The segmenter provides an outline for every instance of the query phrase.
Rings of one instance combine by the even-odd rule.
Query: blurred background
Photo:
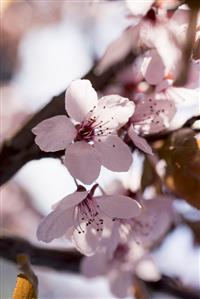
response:
[[[1,0],[0,82],[1,94],[1,120],[0,143],[13,136],[33,114],[44,106],[55,95],[63,91],[73,79],[82,77],[102,55],[109,43],[117,37],[129,23],[127,16],[128,11],[124,1],[51,1],[29,0],[16,1]],[[74,181],[66,170],[57,159],[47,158],[27,163],[1,190],[1,231],[8,234],[20,236],[38,245],[35,233],[39,222],[51,209],[51,205],[75,189]],[[179,225],[165,240],[161,247],[154,252],[155,261],[163,274],[180,277],[182,281],[195,287],[200,286],[200,252],[199,245],[200,239],[194,239],[194,234],[188,226]],[[33,267],[35,272],[39,279],[39,299],[90,298],[114,298],[110,292],[107,282],[102,278],[94,279],[90,281],[78,275],[57,272],[53,270],[39,267]],[[17,266],[1,258],[0,298],[5,299],[11,298],[18,271]],[[103,169],[99,180],[103,186],[117,177],[126,182],[127,174],[114,175],[110,172]],[[190,214],[193,219],[199,220],[199,214],[186,204],[177,203],[177,208],[182,213]],[[38,244],[50,248],[65,248],[70,245],[63,239],[46,245]],[[140,157],[136,152],[134,168],[130,171],[139,173]],[[151,298],[156,299],[172,299],[176,297],[157,293]],[[139,175],[134,179],[135,185],[139,179]]]

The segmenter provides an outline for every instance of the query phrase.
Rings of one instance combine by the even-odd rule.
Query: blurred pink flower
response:
[[[33,128],[32,132],[36,135],[35,142],[43,151],[52,152],[66,149],[64,162],[71,175],[86,184],[91,184],[99,176],[101,165],[113,171],[121,172],[128,170],[132,162],[132,156],[128,147],[117,135],[117,130],[125,124],[132,115],[134,111],[134,103],[125,98],[115,95],[105,96],[98,101],[97,94],[88,80],[77,80],[72,82],[66,92],[66,99],[65,104],[66,110],[69,115],[74,120],[74,124],[67,116],[61,115],[50,118],[43,121]]]
[[[147,11],[146,15],[141,18],[131,26],[128,27],[121,35],[121,36],[109,45],[97,67],[97,72],[101,73],[114,64],[115,64],[122,60],[126,55],[132,51],[138,56],[138,54],[144,55],[144,68],[147,68],[146,64],[148,65],[150,62],[159,64],[159,69],[154,68],[153,71],[154,72],[153,77],[149,75],[149,70],[147,75],[150,81],[161,80],[159,76],[160,70],[167,75],[172,68],[176,73],[178,72],[182,57],[182,49],[185,42],[188,23],[189,10],[181,9],[177,9],[175,13],[170,17],[162,10],[150,9]],[[149,3],[145,3],[147,9],[151,7],[152,1],[149,1]]]
[[[166,196],[159,196],[155,198],[150,200],[141,200],[140,203],[142,206],[141,214],[137,217],[127,220],[119,220],[120,225],[119,226],[119,230],[125,239],[129,240],[132,239],[144,246],[148,246],[153,244],[161,238],[164,237],[165,233],[168,231],[174,220],[174,214],[172,206],[172,199]]]
[[[135,112],[130,121],[131,125],[128,130],[128,134],[135,146],[144,152],[148,154],[153,154],[151,147],[148,143],[144,137],[145,135],[154,134],[165,130],[170,127],[170,123],[173,118],[175,114],[176,110],[174,103],[170,99],[164,100],[157,100],[153,93],[152,96],[143,94],[141,99],[136,100]]]
[[[109,196],[105,195],[101,196],[94,196],[95,189],[99,185],[94,185],[92,189],[88,192],[82,185],[77,191],[67,196],[56,204],[53,211],[42,221],[38,228],[37,235],[38,239],[48,243],[49,242],[66,234],[71,237],[77,249],[86,255],[90,255],[95,252],[101,239],[105,221],[110,219],[112,220],[116,218],[124,219],[128,219],[140,214],[141,208],[140,204],[136,201],[126,196],[120,195]]]
[[[126,243],[120,243],[115,249],[112,256],[108,256],[106,251],[102,249],[97,251],[94,256],[87,257],[83,259],[81,266],[81,273],[88,278],[94,278],[98,276],[106,276],[109,282],[110,287],[111,291],[116,297],[121,298],[127,297],[134,286],[134,275],[136,274],[143,279],[148,280],[155,281],[159,279],[160,275],[154,262],[151,256],[140,246],[133,242],[128,242]]]

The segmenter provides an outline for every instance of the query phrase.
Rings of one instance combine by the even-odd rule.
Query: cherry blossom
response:
[[[125,243],[120,243],[115,249],[112,256],[107,255],[106,250],[102,249],[99,250],[92,256],[84,258],[81,265],[81,273],[88,278],[94,278],[100,276],[107,277],[110,287],[111,291],[116,297],[120,298],[124,298],[128,296],[133,287],[134,283],[134,275],[136,274],[142,278],[146,280],[157,281],[160,277],[160,275],[152,257],[139,245],[134,242],[129,242]]]
[[[141,208],[140,204],[136,201],[126,196],[120,195],[109,196],[111,195],[94,196],[94,193],[98,185],[97,184],[92,187],[90,191],[86,191],[85,187],[79,186],[76,192],[70,194],[57,203],[54,207],[52,212],[44,218],[38,228],[37,235],[38,239],[47,243],[52,241],[54,239],[59,238],[64,235],[70,236],[77,249],[86,255],[90,255],[95,252],[100,242],[105,223],[108,220],[115,220],[115,218],[128,219],[140,214]]]
[[[136,107],[135,112],[130,121],[131,125],[128,130],[128,134],[135,146],[144,152],[148,154],[153,154],[152,150],[150,146],[144,137],[147,135],[158,133],[164,131],[171,126],[170,124],[175,114],[176,110],[174,103],[170,99],[164,100],[157,100],[157,95],[149,95],[145,96],[143,93],[141,100],[136,101]]]
[[[109,45],[104,54],[97,67],[97,71],[101,73],[112,65],[122,60],[126,55],[132,51],[136,54],[144,55],[145,60],[145,64],[157,60],[160,62],[160,68],[164,66],[164,72],[168,75],[170,68],[177,72],[182,58],[182,49],[186,39],[186,34],[188,23],[188,10],[182,9],[177,9],[175,13],[170,17],[162,10],[158,10],[149,7],[153,4],[149,1],[144,4],[149,9],[146,13],[139,21],[134,19],[133,25],[129,26],[121,35],[121,36]],[[154,68],[155,76],[157,72],[157,68]],[[155,81],[157,77],[155,79],[151,76],[151,80]]]
[[[141,244],[145,246],[148,246],[153,244],[165,235],[166,232],[168,231],[174,220],[174,214],[172,206],[172,201],[170,197],[164,196],[158,196],[154,198],[149,200],[140,200],[140,204],[141,204],[143,208],[141,214],[137,217],[127,220],[119,220],[118,229],[118,237],[126,240],[132,239]],[[114,228],[117,229],[117,224]]]
[[[125,124],[132,115],[134,111],[134,103],[123,97],[116,95],[112,95],[106,96],[98,100],[97,95],[91,84],[88,80],[75,80],[70,85],[66,92],[66,98],[65,103],[66,111],[73,120],[71,121],[67,116],[63,115],[55,116],[43,121],[33,128],[32,132],[36,135],[35,141],[42,151],[52,152],[65,149],[65,158],[64,163],[71,175],[86,184],[91,184],[99,176],[101,165],[113,171],[122,172],[128,170],[132,162],[132,156],[128,147],[117,135],[117,130]]]

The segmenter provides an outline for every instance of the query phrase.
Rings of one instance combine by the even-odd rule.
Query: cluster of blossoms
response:
[[[66,110],[71,119],[65,115],[56,116],[43,121],[33,128],[33,132],[36,136],[35,143],[44,151],[52,151],[65,150],[64,164],[73,177],[85,184],[92,184],[99,176],[101,165],[113,171],[121,172],[128,171],[132,163],[132,153],[124,139],[131,139],[140,149],[152,155],[152,150],[144,138],[140,137],[133,129],[134,124],[142,124],[144,117],[144,109],[136,108],[134,102],[118,95],[106,96],[98,100],[97,95],[91,84],[88,80],[77,80],[72,82],[66,92]],[[157,240],[168,230],[172,220],[171,213],[171,202],[167,199],[155,199],[147,202],[133,197],[124,189],[120,194],[106,195],[103,191],[101,195],[95,195],[98,184],[94,184],[88,191],[82,184],[77,184],[77,190],[64,198],[53,206],[53,211],[45,217],[38,227],[37,235],[38,239],[47,243],[64,235],[71,240],[77,249],[85,255],[94,257],[100,255],[108,256],[102,264],[108,265],[106,272],[113,272],[118,264],[115,260],[119,258],[122,251],[125,255],[120,261],[127,268],[125,272],[121,271],[122,277],[128,273],[130,282],[132,272],[130,270],[132,258],[127,260],[128,252],[132,250],[129,244],[129,239],[133,243],[149,244],[153,240]],[[146,105],[147,112],[155,106],[153,100],[151,104]],[[127,292],[126,284],[124,284],[123,293],[118,292],[118,297]],[[86,270],[87,262],[84,262]],[[98,269],[94,276],[99,273]],[[163,116],[159,115],[161,121]]]
[[[176,128],[184,123],[185,119],[173,123],[179,111],[179,104],[183,109],[186,97],[191,96],[194,105],[193,110],[197,113],[199,83],[196,75],[199,70],[199,60],[191,59],[189,65],[189,77],[187,83],[181,88],[173,85],[176,81],[180,62],[182,58],[181,48],[186,38],[187,27],[189,10],[179,9],[170,18],[152,7],[153,1],[148,1],[149,5],[144,14],[137,17],[137,23],[126,30],[118,40],[111,44],[97,68],[97,72],[101,72],[114,63],[120,60],[132,49],[137,52],[139,48],[145,49],[137,58],[134,63],[118,75],[111,88],[105,91],[107,95],[99,99],[96,92],[88,80],[76,80],[71,83],[66,92],[65,101],[66,115],[60,115],[45,120],[38,124],[32,131],[36,136],[35,141],[41,150],[48,152],[65,151],[63,162],[72,177],[80,181],[75,192],[67,196],[55,204],[52,211],[40,224],[37,233],[38,239],[45,242],[49,242],[64,235],[71,240],[77,249],[85,255],[82,265],[82,271],[88,277],[94,277],[100,275],[107,276],[110,282],[112,292],[119,297],[126,297],[132,285],[135,274],[143,276],[148,274],[141,270],[145,263],[151,270],[151,279],[159,279],[159,274],[152,259],[147,250],[164,236],[169,229],[174,219],[171,199],[165,195],[158,195],[149,200],[145,200],[141,194],[134,195],[127,190],[109,195],[104,193],[96,181],[100,175],[101,165],[114,172],[127,172],[133,163],[132,150],[136,148],[147,155],[153,155],[153,150],[147,140],[147,136]],[[87,190],[82,184],[90,185],[95,184]],[[102,195],[95,195],[99,187]],[[116,94],[109,95],[110,90],[115,90]]]

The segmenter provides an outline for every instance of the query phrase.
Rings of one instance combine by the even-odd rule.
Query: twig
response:
[[[27,254],[30,258],[31,264],[39,266],[44,266],[50,268],[61,271],[68,271],[76,273],[80,273],[80,263],[83,256],[79,253],[75,251],[63,250],[50,249],[38,247],[21,238],[8,236],[0,237],[0,256],[15,263],[17,255],[22,253]],[[182,299],[200,299],[200,290],[184,286],[182,284],[179,280],[162,275],[161,279],[156,282],[150,282],[142,281],[146,287],[156,292],[161,292],[174,295]]]
[[[191,10],[189,20],[189,25],[187,31],[187,36],[185,45],[183,49],[183,57],[182,66],[178,77],[174,83],[174,86],[183,86],[187,83],[189,74],[190,60],[192,56],[193,47],[194,47],[196,33],[196,29],[198,13],[198,9],[195,7],[194,6]]]

